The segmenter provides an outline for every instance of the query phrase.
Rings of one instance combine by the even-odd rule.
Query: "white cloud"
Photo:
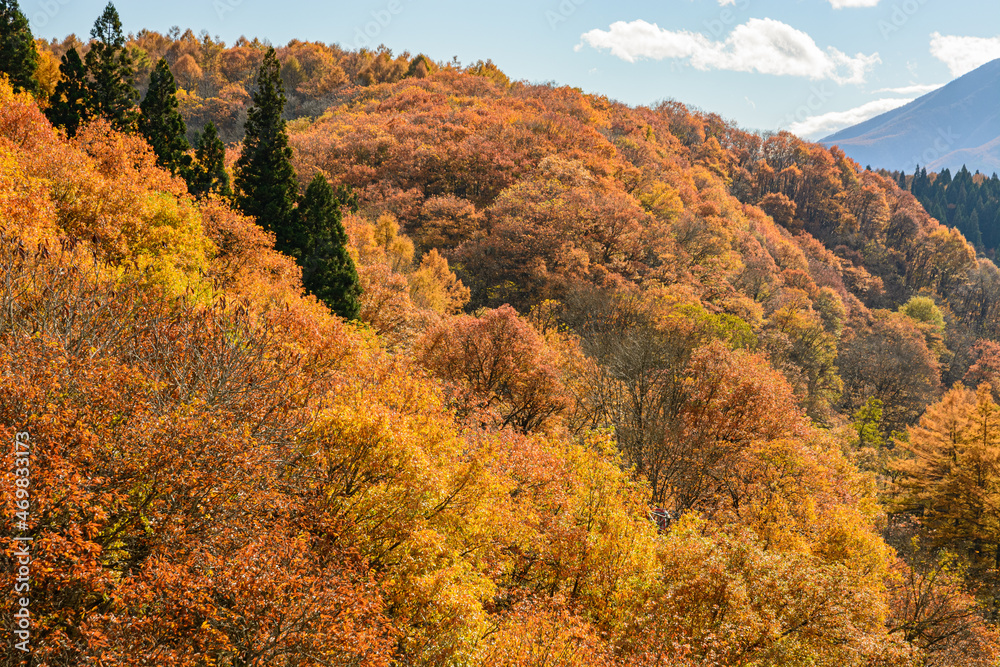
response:
[[[872,101],[851,110],[831,112],[806,118],[802,121],[792,123],[787,129],[794,134],[805,138],[816,139],[821,138],[839,130],[862,122],[886,112],[902,106],[914,100],[911,99],[899,99],[887,98]]]
[[[724,41],[714,41],[702,34],[688,31],[669,31],[642,20],[613,22],[607,30],[595,29],[583,34],[575,50],[580,50],[585,44],[597,49],[608,49],[611,54],[628,62],[644,59],[686,59],[697,69],[705,71],[714,69],[805,77],[812,79],[830,79],[839,83],[862,83],[867,71],[880,61],[878,54],[850,56],[832,47],[822,50],[809,35],[786,24],[772,19],[750,19],[747,23],[736,26]]]
[[[933,56],[946,64],[952,75],[957,77],[965,74],[984,64],[1000,57],[1000,36],[992,38],[946,35],[935,32],[931,34],[930,51]]]
[[[872,7],[876,7],[880,0],[829,0],[834,9],[851,8]]]
[[[876,89],[873,93],[889,93],[901,95],[915,95],[920,96],[934,91],[946,84],[914,84],[912,85],[899,87]]]

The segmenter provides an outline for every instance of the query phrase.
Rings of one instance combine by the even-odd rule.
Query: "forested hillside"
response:
[[[972,243],[990,257],[995,258],[997,248],[1000,247],[1000,180],[994,172],[990,178],[978,172],[974,174],[964,167],[953,176],[947,168],[938,173],[928,174],[925,168],[918,169],[912,176],[898,173],[894,175],[902,189],[911,191],[925,209],[939,220],[956,228]]]
[[[3,536],[31,536],[32,665],[695,666],[983,666],[1000,660],[1000,521],[1000,406],[1000,271],[889,177],[866,171],[840,153],[786,134],[760,137],[675,102],[635,108],[568,88],[511,81],[489,61],[470,66],[299,42],[281,48],[145,32],[125,42],[110,4],[83,52],[37,43],[36,84],[0,79],[0,439],[31,434],[30,512],[19,529],[15,494],[3,495]],[[14,589],[17,561],[7,547],[1,585]],[[15,599],[0,602],[5,628],[14,626]],[[4,489],[15,489],[16,469],[2,471]]]
[[[175,28],[166,35],[146,29],[128,37],[128,49],[132,62],[136,89],[144,97],[157,63],[162,58],[168,63],[180,89],[178,100],[193,136],[209,122],[214,122],[226,142],[241,140],[246,113],[260,64],[269,45],[257,39],[241,39],[229,46],[205,32],[196,35],[194,31]],[[398,81],[404,78],[425,76],[438,67],[425,56],[406,53],[395,55],[383,46],[376,50],[348,51],[337,46],[314,42],[294,41],[277,49],[285,91],[288,97],[287,118],[320,114],[340,99],[345,88]],[[62,40],[37,43],[39,61],[37,77],[43,96],[51,96],[58,82],[61,58],[74,49],[84,59],[91,48],[91,41],[71,35]]]

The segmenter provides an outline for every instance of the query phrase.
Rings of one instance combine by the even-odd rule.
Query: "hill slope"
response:
[[[954,171],[966,165],[973,171],[978,170],[987,174],[1000,170],[1000,59],[993,61],[906,105],[824,138],[821,142],[827,146],[837,145],[856,161],[877,168],[912,172],[918,164],[932,171],[948,168]]]
[[[219,198],[195,199],[156,165],[146,143],[95,120],[72,139],[52,129],[33,101],[0,83],[0,438],[31,434],[32,598],[40,665],[106,664],[485,667],[699,665],[993,665],[1000,642],[949,564],[929,549],[950,546],[989,569],[994,553],[931,541],[919,555],[912,523],[884,536],[876,482],[886,483],[887,438],[905,432],[949,380],[966,374],[976,336],[997,337],[1000,276],[958,234],[939,225],[890,179],[862,170],[842,153],[783,134],[763,139],[672,103],[637,109],[567,88],[514,83],[484,63],[467,69],[442,66],[332,88],[329,113],[290,124],[297,174],[306,183],[316,172],[358,193],[359,209],[344,219],[365,289],[361,325],[344,323],[304,294],[295,262],[272,249],[274,238]],[[15,500],[8,493],[0,531],[14,534]],[[13,595],[0,599],[2,622],[13,624]],[[982,354],[974,378],[996,370]],[[14,467],[5,467],[0,481],[14,489]],[[14,568],[5,567],[0,585],[14,587]],[[942,615],[908,603],[919,595]],[[949,520],[950,535],[969,526]]]

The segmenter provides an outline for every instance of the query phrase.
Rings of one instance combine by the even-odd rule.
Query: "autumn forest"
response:
[[[675,101],[637,108],[572,88],[513,81],[491,61],[437,63],[426,56],[295,41],[279,47],[254,39],[230,44],[190,31],[124,33],[115,6],[63,41],[35,40],[14,0],[0,0],[0,437],[30,436],[30,477],[7,456],[2,471],[1,665],[639,667],[748,666],[988,667],[1000,661],[1000,273],[988,254],[1000,241],[970,225],[974,203],[956,220],[935,201],[996,186],[981,176],[920,177],[867,170],[841,153],[788,134],[756,134]],[[18,562],[14,537],[30,538],[30,652],[16,649]],[[30,504],[19,504],[17,476],[30,480]]]

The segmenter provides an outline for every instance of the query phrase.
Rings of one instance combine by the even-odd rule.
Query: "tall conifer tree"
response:
[[[329,306],[333,312],[347,319],[356,319],[360,311],[360,281],[356,268],[347,248],[347,235],[341,220],[342,203],[326,179],[318,173],[308,187],[293,216],[293,222],[289,227],[285,251],[297,258],[303,270],[303,285],[314,295]]]
[[[38,82],[35,77],[38,64],[38,55],[29,25],[16,0],[0,0],[0,74],[6,74],[15,91],[26,91],[36,95],[39,90]]]
[[[87,107],[87,77],[86,68],[74,46],[62,58],[60,68],[60,78],[50,99],[50,104],[45,113],[49,120],[54,126],[64,128],[69,136],[74,136],[81,122],[87,119],[89,115]]]
[[[131,56],[128,51],[119,16],[113,4],[109,2],[102,14],[97,20],[91,32],[93,41],[86,57],[86,66],[91,79],[88,83],[88,106],[92,115],[106,117],[118,130],[127,131],[133,130],[136,118],[135,104],[138,94],[133,85],[135,73]]]
[[[280,76],[280,67],[274,49],[270,47],[258,71],[257,88],[253,95],[253,103],[248,112],[242,150],[236,165],[235,181],[237,204],[244,213],[255,218],[261,227],[275,232],[279,247],[286,243],[287,232],[298,191],[294,170],[291,163],[292,154],[282,114],[286,100]]]
[[[140,106],[141,112],[138,122],[139,130],[147,140],[157,156],[157,164],[175,174],[184,172],[190,165],[191,159],[186,153],[190,146],[185,136],[186,132],[185,122],[177,110],[176,85],[174,78],[165,59],[161,58],[151,75],[148,91]]]

